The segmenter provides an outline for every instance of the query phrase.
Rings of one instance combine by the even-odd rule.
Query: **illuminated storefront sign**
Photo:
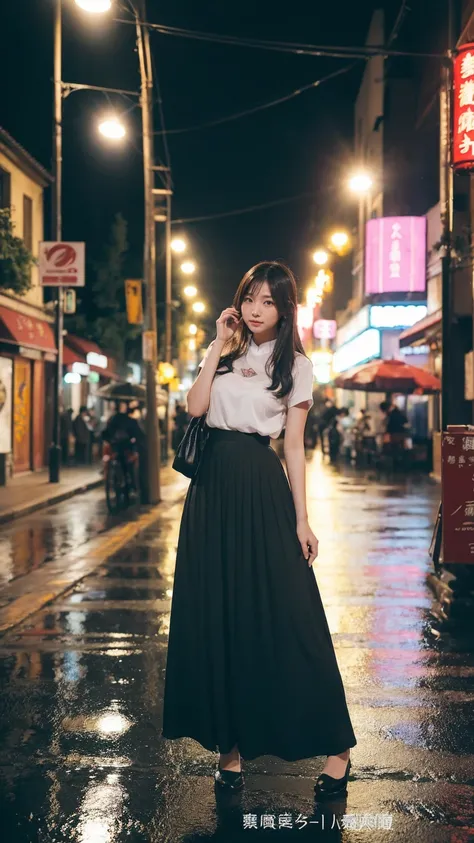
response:
[[[90,370],[89,364],[81,362],[74,362],[72,365],[72,371],[77,374],[87,376]]]
[[[412,326],[421,319],[425,317],[427,313],[427,307],[425,304],[409,305],[397,305],[387,304],[385,305],[374,305],[370,307],[370,326],[376,328],[386,329],[407,328]]]
[[[333,368],[335,372],[340,373],[365,362],[371,359],[379,357],[381,353],[381,336],[380,331],[374,328],[370,328],[361,334],[339,348],[335,353],[333,359]]]
[[[422,355],[428,355],[430,351],[430,347],[427,345],[422,345],[418,346],[409,346],[400,348],[400,351],[403,356]]]
[[[98,367],[96,368],[106,369],[108,364],[108,360],[106,356],[99,354],[95,352],[89,352],[86,357],[87,363],[91,366]]]
[[[412,292],[424,292],[426,288],[426,217],[413,217],[405,216],[370,219],[366,225],[366,245],[365,290],[367,295],[387,293]]]
[[[337,346],[339,347],[349,342],[353,338],[357,336],[367,329],[369,328],[369,308],[365,306],[347,322],[342,327],[338,328],[336,336],[337,338]]]
[[[314,322],[313,331],[314,337],[317,339],[334,339],[336,335],[336,320],[329,320],[319,319]]]
[[[454,59],[454,95],[452,163],[456,170],[474,169],[474,44],[464,44],[458,51]]]
[[[319,384],[328,384],[332,379],[332,363],[333,355],[331,351],[327,350],[317,350],[309,354],[313,364],[313,371],[315,379]]]

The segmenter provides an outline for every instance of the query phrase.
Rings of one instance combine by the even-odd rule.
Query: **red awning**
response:
[[[77,362],[85,363],[85,357],[72,350],[66,343],[66,339],[63,345],[63,365],[67,366],[71,366]]]
[[[56,353],[55,335],[52,326],[47,322],[38,318],[29,316],[11,309],[4,306],[0,306],[0,340],[18,345],[43,351]]]
[[[114,371],[115,361],[106,354],[95,342],[78,336],[73,334],[67,334],[64,341],[64,365],[71,365],[75,362],[87,362],[87,354],[93,353],[107,358],[107,367],[105,368],[90,364],[90,369],[109,379],[122,380]],[[66,348],[68,351],[66,357]]]
[[[412,326],[403,331],[399,336],[399,342],[400,348],[406,347],[421,341],[425,340],[427,332],[431,329],[434,329],[441,324],[441,309],[427,315]]]

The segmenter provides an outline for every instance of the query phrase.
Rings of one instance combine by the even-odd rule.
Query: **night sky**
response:
[[[353,161],[353,106],[365,64],[361,61],[351,71],[284,104],[214,128],[168,137],[175,191],[172,216],[176,219],[218,213],[302,194],[300,199],[255,213],[183,226],[200,269],[195,281],[214,312],[227,306],[243,272],[259,260],[281,258],[291,263],[303,287],[313,271],[309,256],[329,224],[354,224],[354,204],[344,188],[344,176]],[[141,260],[143,207],[139,110],[131,100],[87,92],[73,93],[64,103],[64,166],[63,239],[86,240],[88,259],[98,258],[114,214],[120,210],[129,223],[131,267]],[[160,82],[166,126],[170,130],[202,123],[273,100],[349,64],[354,60],[289,55],[152,34],[152,50]],[[238,3],[148,0],[148,20],[182,28],[249,37],[321,44],[363,45],[376,0],[297,1],[279,6],[269,0],[242,0]],[[51,165],[53,4],[51,0],[21,0],[17,4],[5,3],[0,12],[0,124],[47,167]],[[113,22],[113,17],[126,17],[116,4],[115,13],[93,18],[80,11],[71,0],[64,0],[64,80],[138,90],[138,66],[133,27]],[[103,144],[95,132],[95,120],[111,103],[117,111],[127,111],[130,131],[127,142],[117,146]],[[343,305],[350,289],[350,261],[336,269],[337,305]],[[156,156],[164,157],[162,140],[157,139]],[[156,107],[155,130],[161,128]]]

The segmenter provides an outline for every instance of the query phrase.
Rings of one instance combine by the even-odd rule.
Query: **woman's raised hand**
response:
[[[232,338],[241,320],[239,313],[234,307],[229,307],[224,310],[216,321],[217,335],[217,339],[221,340],[225,342]]]

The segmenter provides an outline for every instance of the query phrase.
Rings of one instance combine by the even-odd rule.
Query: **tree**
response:
[[[113,219],[109,241],[105,248],[102,259],[93,263],[91,267],[92,283],[86,285],[78,309],[78,314],[67,322],[68,329],[94,341],[107,351],[119,362],[123,363],[128,355],[128,344],[137,338],[140,331],[140,326],[132,326],[127,323],[125,291],[126,264],[128,251],[127,230],[127,222],[119,212]]]
[[[20,295],[24,295],[32,286],[31,271],[32,267],[37,261],[26,247],[23,240],[14,234],[14,226],[11,216],[11,208],[0,209],[0,288],[10,290]]]

